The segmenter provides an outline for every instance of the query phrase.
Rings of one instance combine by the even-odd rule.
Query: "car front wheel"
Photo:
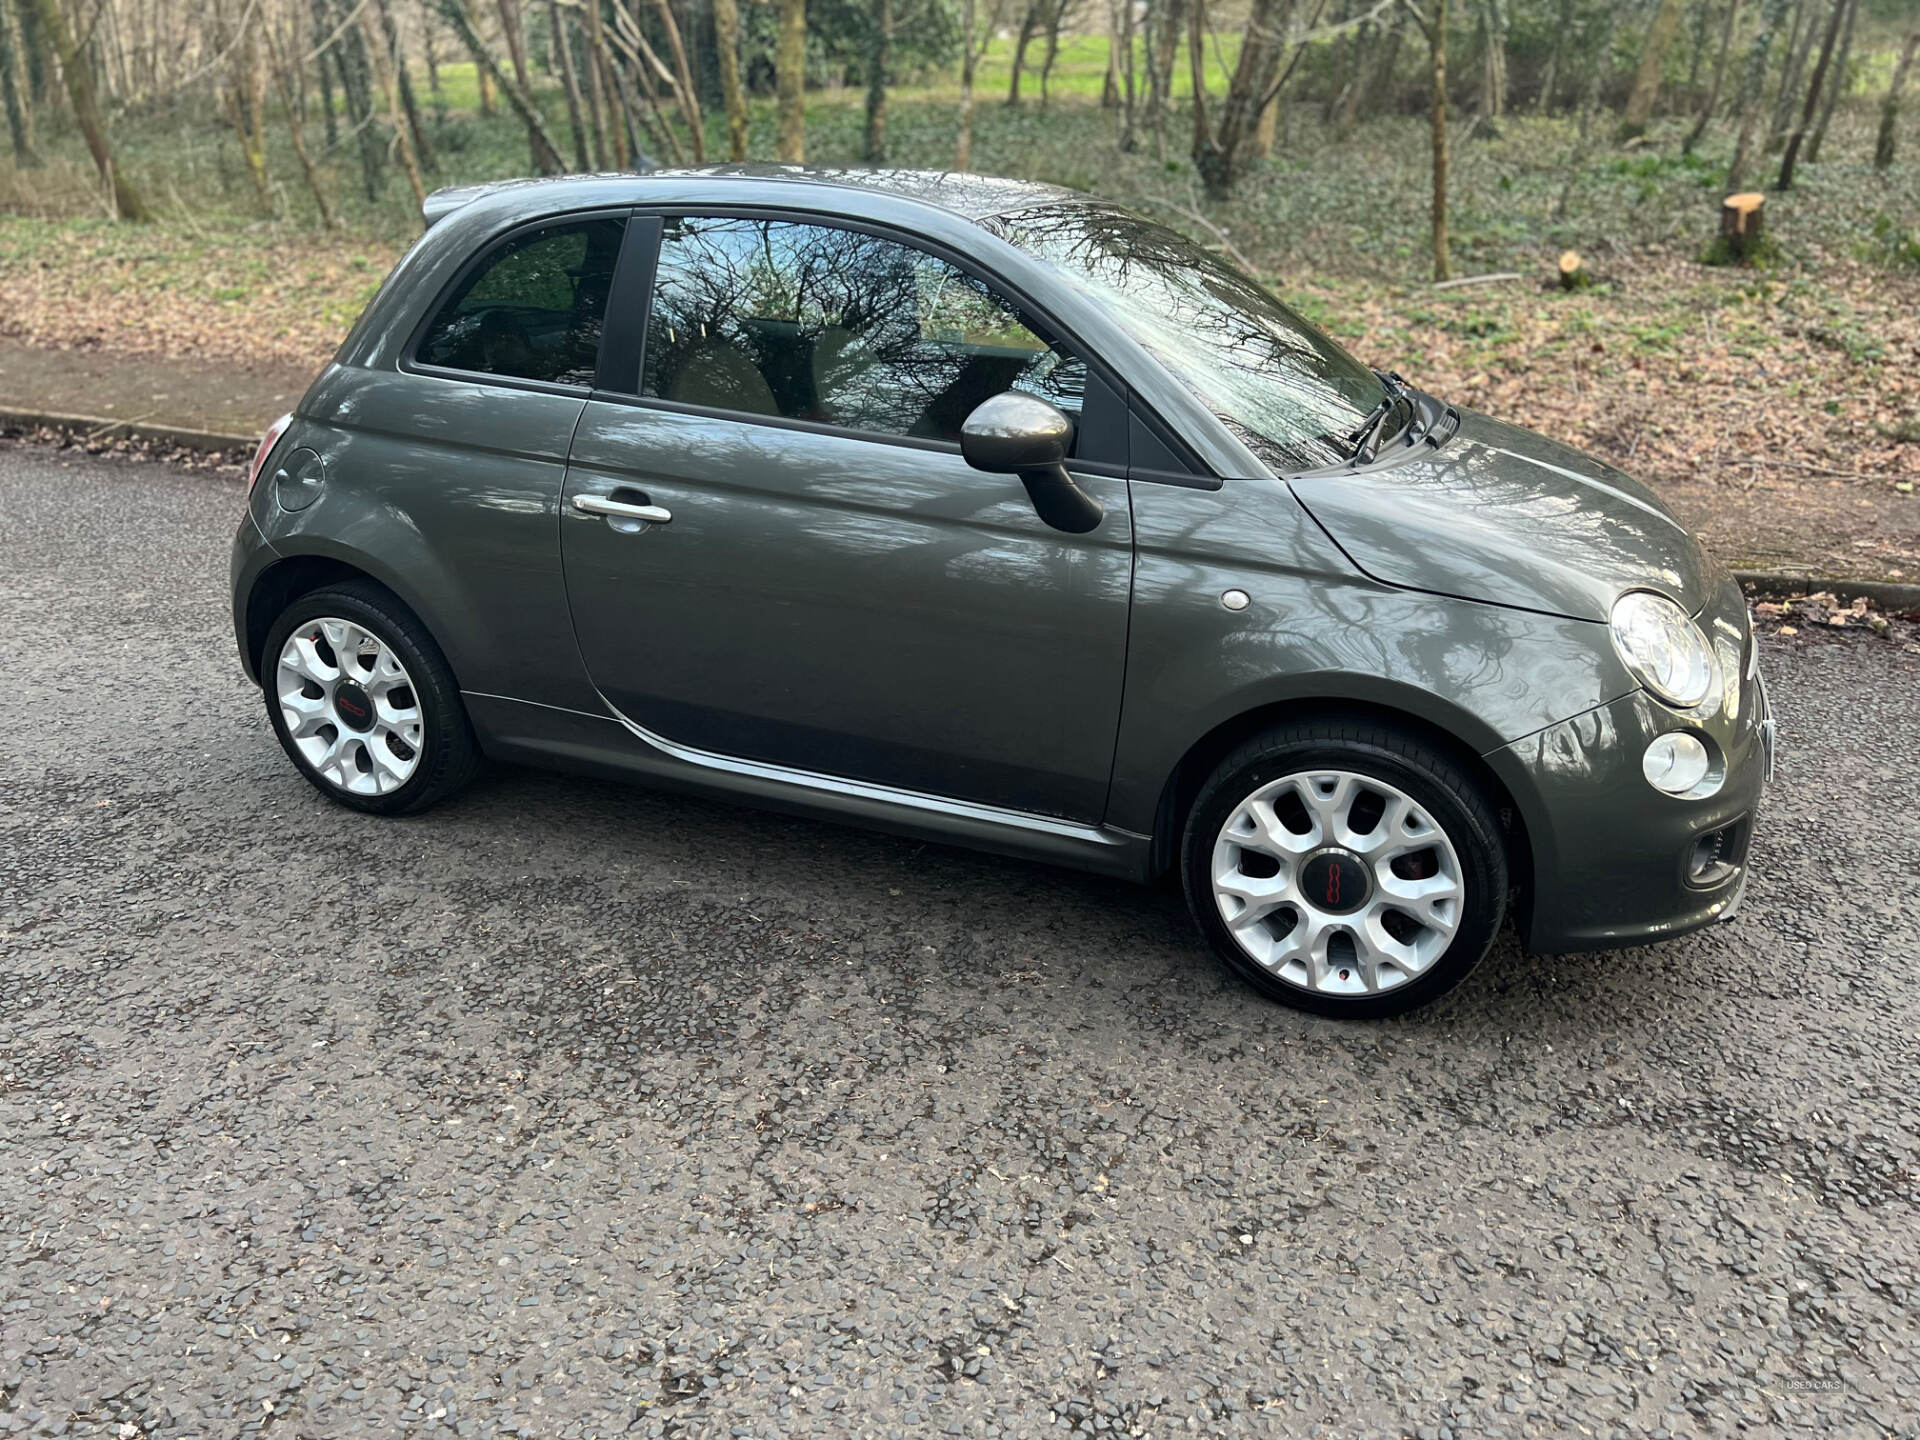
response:
[[[1246,741],[1222,760],[1191,806],[1183,838],[1182,875],[1190,911],[1226,968],[1277,1001],[1323,1014],[1369,1019],[1402,1013],[1431,1001],[1460,983],[1486,954],[1504,913],[1509,874],[1497,820],[1479,786],[1440,748],[1390,726],[1365,722],[1316,721],[1285,724]]]
[[[369,582],[354,582],[305,594],[291,603],[270,630],[262,655],[262,683],[271,724],[283,748],[305,777],[332,800],[355,809],[378,814],[405,814],[427,808],[464,785],[477,769],[479,754],[451,671],[425,627],[390,593]]]

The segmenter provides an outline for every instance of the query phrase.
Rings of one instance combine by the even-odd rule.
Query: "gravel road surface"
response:
[[[242,496],[234,480],[11,446],[0,451],[0,1432],[121,1436],[598,1435],[1536,1434],[1915,1433],[1920,1403],[1917,973],[1920,944],[1920,653],[1901,639],[1803,633],[1765,645],[1786,747],[1740,922],[1658,948],[1576,958],[1524,957],[1509,939],[1455,998],[1402,1023],[1334,1024],[1265,1004],[1216,973],[1169,893],[618,786],[502,769],[428,817],[374,822],[329,806],[284,761],[232,653],[224,565]]]

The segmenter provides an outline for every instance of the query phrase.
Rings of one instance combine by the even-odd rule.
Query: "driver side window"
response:
[[[824,423],[851,430],[957,443],[964,418],[981,402],[1010,388],[1028,391],[1077,416],[1086,387],[1085,365],[1035,334],[1013,306],[976,279],[934,256],[885,238],[835,227],[755,219],[683,217],[666,222],[646,340],[641,393],[708,409]]]

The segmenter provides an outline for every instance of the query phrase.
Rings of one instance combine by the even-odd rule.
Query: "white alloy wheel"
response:
[[[1461,864],[1453,842],[1425,808],[1397,787],[1372,776],[1341,770],[1313,768],[1265,783],[1235,805],[1214,841],[1209,870],[1215,902],[1232,938],[1249,957],[1277,978],[1295,987],[1329,997],[1365,997],[1400,988],[1421,976],[1446,953],[1461,925],[1466,897]]]
[[[274,689],[289,740],[312,769],[329,785],[352,794],[368,796],[388,795],[407,783],[417,771],[422,754],[423,716],[415,684],[391,647],[361,624],[335,617],[318,617],[302,622],[285,641],[275,666]]]

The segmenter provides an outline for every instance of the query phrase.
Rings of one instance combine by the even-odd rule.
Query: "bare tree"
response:
[[[1859,0],[1845,0],[1846,16],[1838,50],[1818,122],[1807,145],[1806,158],[1810,163],[1818,162],[1828,128],[1838,103],[1847,89],[1849,64]]]
[[[23,0],[40,39],[52,52],[44,58],[56,66],[65,83],[69,102],[100,177],[110,191],[116,215],[123,220],[144,224],[153,218],[139,192],[117,164],[94,90],[93,58],[84,44],[76,41],[56,0]]]
[[[1836,0],[1824,36],[1798,124],[1790,136],[1783,155],[1782,165],[1774,189],[1781,191],[1790,190],[1799,154],[1809,126],[1813,121],[1833,56],[1844,13],[1850,8],[1846,0]]]
[[[730,160],[737,162],[747,160],[749,143],[749,115],[739,68],[740,21],[736,0],[713,0],[716,58],[728,128],[728,154]]]
[[[563,18],[557,0],[548,0],[550,41],[553,63],[560,73],[566,100],[570,131],[574,142],[574,158],[577,171],[585,172],[593,168],[584,104],[569,25]]]
[[[971,169],[974,103],[974,81],[977,65],[999,24],[1006,0],[991,0],[983,32],[979,24],[976,0],[962,0],[962,76],[954,169],[964,171]]]
[[[1189,0],[1189,60],[1193,90],[1194,160],[1210,195],[1220,199],[1229,194],[1257,144],[1260,119],[1273,108],[1292,68],[1283,73],[1280,66],[1289,48],[1296,0],[1253,0],[1236,64],[1216,122],[1211,118],[1204,66],[1206,0]],[[1317,21],[1326,0],[1318,0],[1306,23],[1309,28]],[[1294,45],[1296,61],[1302,47]]]
[[[1504,113],[1507,84],[1507,55],[1508,13],[1501,0],[1479,0],[1476,23],[1481,52],[1479,99],[1480,124],[1486,125],[1499,120]]]
[[[1819,0],[1797,0],[1793,10],[1792,23],[1784,56],[1785,64],[1776,93],[1773,115],[1766,137],[1766,148],[1770,153],[1784,146],[1791,124],[1795,103],[1800,97],[1800,83],[1813,42]]]
[[[302,72],[298,58],[299,34],[297,23],[288,39],[281,40],[270,17],[263,26],[269,63],[288,126],[289,138],[305,182],[314,199],[324,229],[331,230],[337,227],[337,217],[320,172],[305,142],[303,107],[298,91],[296,77]]]
[[[1008,106],[1015,107],[1019,104],[1022,75],[1025,67],[1025,55],[1035,29],[1039,21],[1043,0],[1027,0],[1011,57],[1009,90],[1006,102]]]
[[[887,118],[888,78],[892,64],[893,0],[871,0],[869,22],[870,28],[867,64],[866,122],[863,154],[868,163],[885,164],[887,159]]]
[[[1902,91],[1910,69],[1920,48],[1920,28],[1908,33],[1892,74],[1887,94],[1882,104],[1874,160],[1875,170],[1886,170],[1893,162],[1896,151],[1896,138]]]
[[[1174,67],[1177,51],[1186,21],[1187,0],[1152,0],[1153,7],[1145,20],[1148,77],[1147,123],[1154,133],[1158,150],[1164,155],[1166,121],[1171,102]]]
[[[414,159],[423,171],[432,173],[437,167],[434,151],[420,112],[399,30],[391,11],[390,0],[376,0],[379,22],[378,35],[369,42],[383,45],[395,80],[398,99],[405,118]]]
[[[1618,130],[1619,138],[1626,139],[1644,134],[1659,96],[1664,77],[1666,60],[1678,33],[1682,15],[1681,0],[1660,0],[1644,42],[1634,80]]]
[[[775,63],[777,87],[777,158],[783,162],[799,163],[805,160],[805,93],[806,15],[805,0],[777,0],[779,29]]]
[[[477,30],[465,0],[437,0],[440,11],[472,56],[479,72],[490,77],[527,129],[532,166],[540,174],[557,174],[565,170],[564,162],[545,125],[543,118],[531,97],[504,74]]]
[[[1740,117],[1735,146],[1724,187],[1730,193],[1741,189],[1763,98],[1771,51],[1781,25],[1785,21],[1790,0],[1768,0],[1750,48],[1742,86]]]
[[[1432,0],[1424,10],[1412,0],[1400,0],[1404,8],[1425,37],[1429,48],[1431,172],[1432,186],[1430,214],[1433,278],[1436,282],[1450,278],[1448,226],[1448,166],[1446,54],[1447,0]]]
[[[255,6],[243,5],[236,26],[230,14],[228,0],[217,0],[211,8],[211,39],[216,51],[226,59],[215,87],[218,104],[236,139],[260,211],[264,216],[273,213],[268,181],[264,123],[266,77],[260,63]]]
[[[12,0],[0,0],[0,95],[3,95],[15,164],[23,168],[40,166],[41,162],[35,143],[32,100],[24,62],[24,46],[16,35]]]
[[[497,0],[497,10],[501,26],[502,38],[507,48],[515,80],[523,93],[531,93],[532,85],[528,66],[525,39],[517,0]]]
[[[691,148],[696,162],[705,162],[704,123],[681,30],[669,0],[653,0],[673,61],[673,71],[669,79],[676,93],[676,100],[689,134]]]
[[[395,58],[379,28],[379,20],[372,7],[363,5],[359,12],[373,66],[374,76],[384,101],[393,145],[418,207],[424,207],[426,193],[420,165],[413,147],[411,135],[400,99],[395,74]]]
[[[1683,143],[1683,154],[1690,154],[1704,136],[1717,109],[1722,90],[1727,62],[1738,19],[1743,7],[1743,0],[1727,0],[1725,17],[1710,82],[1709,92],[1694,126]]]
[[[1119,143],[1121,151],[1130,153],[1137,148],[1137,89],[1135,59],[1135,11],[1132,0],[1109,0],[1109,16],[1114,36],[1113,43],[1118,49],[1120,78],[1117,98],[1121,107],[1121,129]]]

